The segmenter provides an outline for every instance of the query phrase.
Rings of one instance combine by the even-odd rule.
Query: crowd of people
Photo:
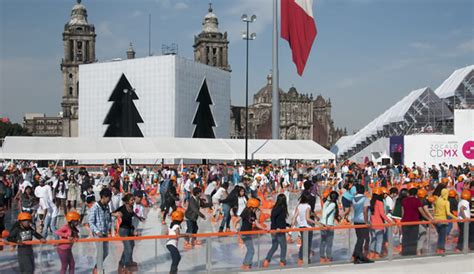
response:
[[[33,239],[63,239],[69,242],[55,246],[61,262],[61,273],[74,273],[75,265],[72,247],[75,239],[82,237],[94,237],[98,238],[140,236],[140,226],[147,218],[148,208],[159,208],[159,217],[171,237],[165,244],[171,256],[171,273],[177,273],[181,258],[179,240],[184,238],[183,249],[192,249],[203,243],[193,235],[200,232],[198,224],[204,221],[218,224],[218,232],[239,232],[238,241],[246,249],[241,268],[248,271],[254,264],[254,235],[245,232],[257,230],[273,230],[271,247],[262,264],[263,268],[269,266],[276,251],[280,249],[279,266],[287,265],[287,244],[299,244],[298,264],[311,263],[315,253],[312,247],[314,234],[320,232],[320,264],[334,261],[332,250],[335,237],[334,227],[340,225],[356,225],[355,231],[357,239],[353,252],[353,263],[368,263],[387,256],[389,233],[394,235],[394,247],[404,256],[421,255],[426,253],[428,226],[434,226],[438,235],[436,254],[444,254],[447,241],[456,241],[456,252],[464,248],[464,223],[440,222],[452,219],[469,220],[474,212],[474,165],[469,163],[457,166],[443,164],[435,165],[394,165],[384,166],[370,162],[362,164],[345,161],[337,165],[333,163],[298,162],[284,165],[261,163],[246,168],[241,164],[185,165],[126,167],[115,164],[104,166],[100,172],[92,172],[85,167],[63,168],[51,164],[46,168],[38,168],[36,162],[0,162],[0,230],[6,242],[17,243],[19,268],[22,273],[33,273],[35,266],[32,246],[22,243]],[[118,273],[135,272],[139,264],[133,260],[134,240],[123,240],[123,253],[118,264]],[[108,241],[97,241],[97,250],[105,261],[108,255]],[[18,210],[17,221],[5,228],[5,212]],[[469,222],[469,248],[474,250],[474,224]],[[275,231],[289,228],[303,228],[299,234]],[[431,224],[409,224],[428,220]],[[293,209],[289,204],[297,204]],[[81,234],[84,229],[88,234]],[[97,272],[97,265],[92,271]]]

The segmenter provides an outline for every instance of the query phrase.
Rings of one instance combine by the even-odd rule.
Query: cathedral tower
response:
[[[228,63],[228,46],[229,42],[227,39],[227,32],[219,32],[218,27],[218,17],[213,12],[212,5],[210,2],[209,6],[208,13],[204,18],[202,31],[199,35],[195,36],[193,48],[194,46],[194,57],[195,61],[211,66],[217,67],[230,72],[231,70],[230,66]]]
[[[61,104],[63,113],[63,137],[78,137],[78,102],[79,90],[78,73],[80,64],[92,63],[96,61],[95,56],[95,39],[96,37],[94,25],[87,23],[87,11],[84,5],[81,4],[81,0],[75,0],[78,2],[73,6],[69,22],[65,24],[63,35],[64,49],[64,57],[61,63],[61,70],[63,75],[64,87],[63,95]]]

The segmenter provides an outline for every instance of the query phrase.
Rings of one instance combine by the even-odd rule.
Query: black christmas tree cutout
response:
[[[137,123],[144,123],[133,101],[139,99],[135,91],[124,74],[122,74],[108,101],[113,103],[104,121],[104,124],[109,125],[103,137],[144,137]]]
[[[213,104],[206,81],[206,79],[204,79],[203,83],[200,90],[196,100],[199,104],[194,118],[193,120],[193,124],[196,125],[193,135],[193,138],[215,138],[215,135],[213,129],[216,126],[210,107]]]

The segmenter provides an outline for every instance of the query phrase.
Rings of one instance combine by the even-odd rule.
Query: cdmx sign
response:
[[[430,147],[430,153],[429,153],[432,158],[454,158],[462,156],[470,160],[474,160],[474,141],[470,140],[465,142],[461,147],[457,141],[439,142],[433,142]],[[459,150],[462,150],[462,155],[461,153]]]

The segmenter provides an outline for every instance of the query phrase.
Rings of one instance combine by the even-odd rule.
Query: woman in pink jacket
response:
[[[370,225],[371,223],[370,232],[371,237],[370,246],[370,253],[368,257],[370,259],[377,259],[381,257],[384,231],[383,223],[393,223],[386,215],[383,200],[383,194],[382,189],[377,187],[372,190],[372,198],[370,202]]]
[[[65,240],[69,240],[72,242],[70,243],[59,244],[57,247],[57,251],[61,262],[61,269],[60,273],[65,274],[67,269],[69,268],[69,274],[74,274],[75,263],[74,258],[72,252],[72,248],[73,244],[72,241],[79,238],[79,231],[77,227],[80,217],[78,213],[74,211],[67,212],[66,219],[67,223],[55,232],[61,239]]]

